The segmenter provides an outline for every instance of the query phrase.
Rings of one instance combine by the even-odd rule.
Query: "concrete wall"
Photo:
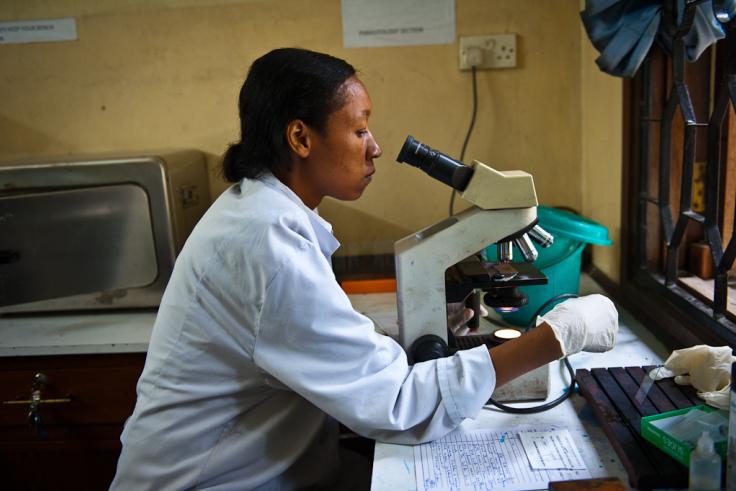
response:
[[[0,45],[0,161],[31,155],[77,154],[173,148],[197,148],[212,154],[212,192],[219,193],[226,185],[216,178],[217,157],[238,137],[237,94],[251,61],[274,47],[295,46],[324,51],[347,59],[359,69],[373,99],[372,129],[384,151],[373,183],[359,201],[346,203],[326,199],[319,211],[334,224],[345,253],[390,252],[392,241],[446,217],[451,190],[414,169],[393,161],[407,133],[451,155],[459,156],[472,108],[470,73],[458,71],[458,44],[445,45],[343,49],[340,0],[75,0],[5,0],[0,8],[0,20],[76,17],[79,39],[75,42]],[[578,0],[456,0],[457,36],[512,32],[518,35],[518,68],[478,72],[478,117],[465,160],[477,159],[501,170],[522,169],[534,174],[540,203],[570,207],[599,219],[618,231],[618,222],[608,196],[618,194],[616,147],[620,133],[619,86],[595,73],[579,20]],[[618,258],[601,251],[601,268],[611,275]]]

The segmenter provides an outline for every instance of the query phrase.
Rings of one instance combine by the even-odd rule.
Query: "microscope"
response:
[[[455,336],[448,328],[447,303],[464,302],[474,309],[476,323],[480,316],[480,296],[487,306],[502,312],[520,308],[527,303],[527,298],[517,287],[547,284],[546,276],[531,265],[538,255],[532,241],[546,248],[553,243],[553,237],[537,224],[537,199],[532,176],[525,172],[516,170],[500,172],[476,160],[468,166],[408,136],[396,160],[419,168],[432,177],[450,186],[474,206],[404,238],[394,244],[397,280],[397,306],[399,325],[399,341],[413,363],[449,355],[456,349],[471,348],[462,336]],[[496,243],[498,260],[491,262],[485,260],[478,252]],[[513,262],[514,245],[520,251],[524,261]]]

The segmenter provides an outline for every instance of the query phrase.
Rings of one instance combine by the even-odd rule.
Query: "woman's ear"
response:
[[[310,135],[310,128],[302,121],[297,119],[292,121],[287,125],[286,132],[286,136],[287,142],[291,150],[300,158],[307,158],[309,155],[311,146]]]

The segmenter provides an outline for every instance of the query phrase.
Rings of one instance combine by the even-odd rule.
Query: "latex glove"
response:
[[[473,309],[465,307],[465,303],[463,302],[447,303],[447,312],[448,326],[452,333],[457,336],[467,335],[471,329],[467,327],[467,322],[473,318],[474,314]],[[480,308],[481,313],[481,317],[486,317],[489,313],[482,304]]]
[[[613,303],[606,296],[596,294],[570,299],[557,305],[549,312],[537,320],[537,325],[545,321],[552,329],[556,338],[560,344],[564,356],[569,356],[580,351],[597,352],[604,352],[613,348],[618,331],[618,313]]]
[[[736,359],[732,354],[731,348],[727,346],[715,347],[704,345],[697,345],[692,347],[673,351],[665,362],[663,367],[653,369],[650,373],[650,377],[655,380],[671,377],[675,377],[674,382],[680,385],[691,385],[698,390],[697,394],[709,404],[722,409],[728,409],[729,403],[731,380],[731,365]]]

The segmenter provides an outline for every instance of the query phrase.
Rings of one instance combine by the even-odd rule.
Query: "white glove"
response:
[[[657,380],[673,376],[676,384],[683,385],[691,385],[698,390],[697,394],[709,404],[722,409],[728,409],[729,405],[731,378],[731,364],[736,360],[729,346],[713,347],[705,345],[697,345],[692,347],[673,351],[665,362],[663,367],[653,369],[650,373],[651,378]]]
[[[537,320],[537,325],[544,321],[551,327],[561,347],[563,356],[569,356],[580,351],[599,352],[604,352],[613,348],[618,330],[618,313],[613,303],[606,296],[596,294],[571,299],[557,305],[549,312]]]

